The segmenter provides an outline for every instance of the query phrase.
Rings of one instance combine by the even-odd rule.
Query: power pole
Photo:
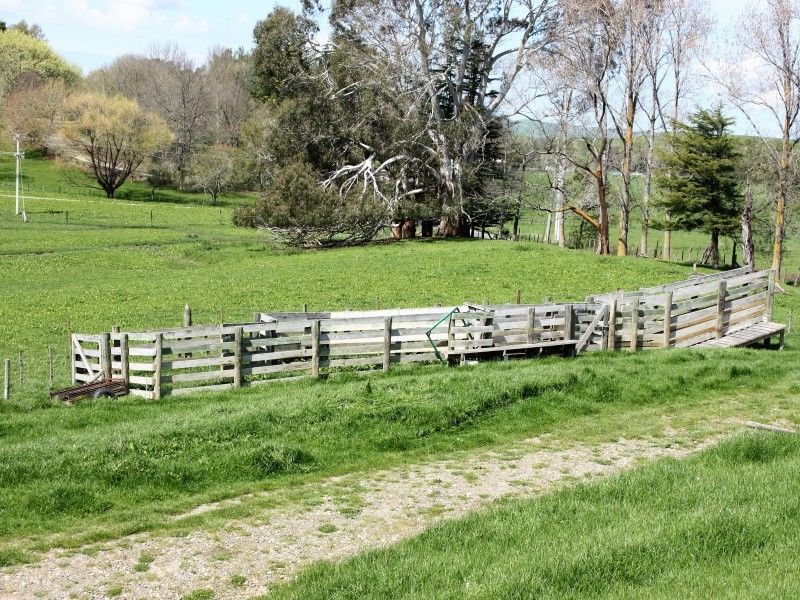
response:
[[[16,144],[15,160],[16,164],[15,185],[15,212],[18,216],[22,211],[20,205],[20,185],[21,163],[21,159],[24,158],[24,154],[20,150],[20,141],[23,134],[16,133],[13,134]],[[23,213],[23,219],[25,219],[25,215]]]

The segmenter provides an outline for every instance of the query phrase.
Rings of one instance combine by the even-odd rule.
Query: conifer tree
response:
[[[730,129],[734,121],[722,114],[721,107],[710,110],[701,110],[689,116],[688,123],[676,123],[675,130],[661,157],[662,167],[656,179],[661,193],[659,203],[672,217],[672,230],[701,231],[709,234],[711,239],[703,254],[702,263],[719,268],[719,237],[734,233],[740,225],[742,199],[736,175],[737,161],[739,157],[736,140],[731,136]]]

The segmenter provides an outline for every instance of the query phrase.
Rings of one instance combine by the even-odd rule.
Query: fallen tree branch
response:
[[[750,428],[764,430],[779,433],[791,434],[795,434],[798,432],[795,430],[778,427],[777,426],[750,421],[746,421],[744,425]]]

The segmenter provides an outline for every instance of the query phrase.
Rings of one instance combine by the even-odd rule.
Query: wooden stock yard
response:
[[[782,345],[784,326],[771,323],[774,282],[773,271],[753,272],[741,269],[632,292],[618,292],[590,298],[584,303],[529,305],[470,305],[377,311],[313,313],[256,313],[252,322],[141,332],[120,332],[117,327],[110,333],[72,336],[72,383],[90,382],[100,377],[126,380],[131,394],[150,399],[249,386],[304,376],[319,377],[336,370],[389,370],[393,364],[416,362],[462,363],[487,358],[523,358],[549,353],[568,355],[601,350],[636,350],[665,347],[745,345],[778,336]]]

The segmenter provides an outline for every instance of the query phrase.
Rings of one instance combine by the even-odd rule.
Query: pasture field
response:
[[[512,302],[518,288],[524,301],[581,300],[591,293],[656,284],[687,277],[692,271],[688,265],[630,258],[600,257],[581,251],[564,251],[542,244],[466,241],[424,241],[317,252],[284,251],[269,244],[261,232],[232,227],[230,207],[213,207],[196,204],[138,202],[77,197],[28,200],[29,223],[14,218],[11,198],[0,198],[0,286],[5,291],[0,313],[5,335],[0,336],[0,356],[17,360],[19,350],[24,350],[25,384],[13,392],[14,406],[28,407],[42,404],[47,384],[47,348],[53,347],[57,386],[68,382],[68,332],[97,333],[117,324],[126,329],[148,329],[181,324],[184,303],[190,303],[197,324],[250,319],[254,311],[317,309],[407,307],[475,301]]]
[[[669,426],[701,438],[736,429],[741,419],[797,421],[800,353],[795,332],[787,338],[787,350],[780,354],[758,350],[706,351],[683,350],[585,355],[576,360],[553,359],[487,364],[452,371],[437,365],[398,368],[369,378],[347,373],[324,381],[306,381],[153,402],[132,399],[87,401],[70,408],[46,400],[48,346],[56,353],[56,386],[68,383],[67,332],[93,333],[118,325],[130,330],[180,325],[184,303],[191,303],[196,324],[249,320],[254,311],[388,308],[456,304],[466,301],[512,302],[518,288],[524,301],[581,300],[592,293],[658,284],[690,276],[691,265],[632,258],[605,257],[533,243],[427,240],[304,253],[274,247],[261,233],[231,226],[232,198],[216,208],[204,204],[196,194],[153,203],[143,186],[138,194],[112,201],[73,189],[28,200],[29,223],[13,216],[13,199],[0,195],[0,358],[14,358],[24,350],[25,384],[12,386],[12,401],[0,404],[0,567],[37,559],[37,553],[56,547],[80,548],[141,530],[173,536],[259,515],[265,505],[256,499],[177,522],[174,517],[201,504],[264,490],[278,491],[286,503],[313,503],[300,486],[337,475],[418,463],[475,448],[501,448],[543,433],[553,434],[553,444],[657,437]],[[508,504],[441,528],[396,548],[365,555],[339,567],[321,566],[277,593],[279,597],[319,597],[327,585],[343,598],[392,596],[507,597],[518,583],[610,596],[632,595],[640,584],[667,598],[701,579],[725,583],[746,559],[760,565],[779,555],[759,582],[768,586],[795,545],[778,531],[796,511],[797,444],[751,435],[680,464],[665,463],[597,485],[566,490],[537,502]],[[800,310],[800,295],[791,287],[776,297],[776,321]],[[475,568],[483,583],[464,589],[463,571]],[[546,546],[532,546],[531,530],[551,538]],[[780,502],[768,504],[769,494],[787,494]],[[598,519],[574,519],[582,510]],[[693,550],[701,559],[689,565]],[[389,571],[410,576],[388,578]]]
[[[268,599],[474,598],[489,599],[528,598],[796,598],[800,593],[800,576],[795,563],[800,544],[795,523],[800,506],[800,443],[799,438],[765,433],[741,435],[689,459],[664,460],[595,484],[573,486],[536,500],[506,502],[461,520],[437,526],[416,538],[385,550],[369,552],[339,565],[323,564],[300,575],[297,582],[276,591]]]

